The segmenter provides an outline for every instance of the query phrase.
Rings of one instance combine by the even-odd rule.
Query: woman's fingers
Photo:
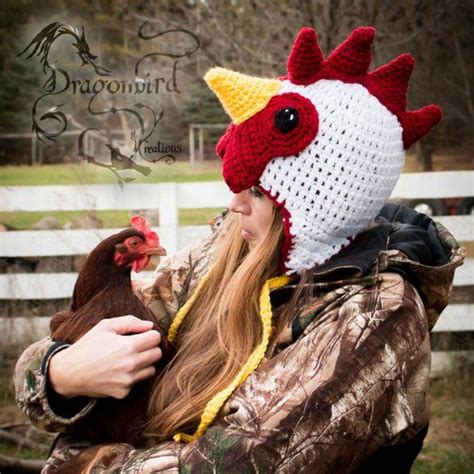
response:
[[[150,321],[144,321],[139,319],[132,315],[127,315],[102,321],[101,322],[107,330],[111,330],[118,335],[125,335],[127,336],[124,342],[132,352],[141,352],[157,346],[161,340],[161,334],[157,331],[152,329],[154,324]]]
[[[131,333],[141,333],[149,330],[153,327],[153,323],[150,321],[145,321],[138,318],[132,315],[127,315],[103,320],[101,322],[117,334],[125,335]]]
[[[101,321],[71,346],[54,355],[52,377],[55,389],[59,387],[58,392],[70,397],[81,395],[96,397],[111,396],[115,398],[124,398],[136,382],[151,377],[155,372],[154,364],[161,359],[162,353],[158,346],[161,341],[161,334],[153,329],[153,323],[149,321],[143,321],[131,315],[127,315]],[[75,375],[73,380],[71,374]]]
[[[154,375],[156,370],[154,366],[149,366],[145,368],[144,368],[137,372],[135,379],[135,383],[149,378],[153,376]]]
[[[138,371],[149,366],[151,366],[156,363],[160,360],[162,356],[162,352],[160,348],[156,347],[139,353],[136,357],[136,370]]]
[[[152,348],[157,347],[161,340],[161,335],[158,331],[154,330],[149,330],[139,334],[134,334],[127,337],[127,343],[132,350],[136,352],[142,352]]]
[[[149,378],[155,374],[156,370],[154,364],[161,358],[162,354],[161,349],[157,347],[140,353],[139,353],[132,357],[129,357],[128,361],[124,364],[125,371],[121,371],[121,382],[118,387],[116,387],[112,396],[121,399],[125,398],[136,383]]]

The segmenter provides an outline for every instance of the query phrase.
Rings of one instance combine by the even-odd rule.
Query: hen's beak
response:
[[[155,255],[166,256],[167,254],[166,250],[163,247],[159,246],[155,248],[151,248],[146,251],[146,255]]]

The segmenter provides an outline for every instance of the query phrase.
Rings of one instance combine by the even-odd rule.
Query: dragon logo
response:
[[[156,38],[176,33],[181,33],[191,37],[194,46],[181,53],[160,51],[149,53],[139,58],[134,65],[135,83],[108,79],[113,71],[98,63],[98,57],[92,53],[82,25],[81,30],[76,27],[58,22],[53,22],[44,27],[17,56],[23,56],[28,60],[35,56],[39,58],[43,73],[46,77],[42,92],[34,101],[32,107],[32,130],[42,142],[50,141],[54,142],[68,130],[68,123],[76,120],[61,109],[65,105],[60,99],[67,90],[91,95],[86,108],[88,115],[97,119],[101,119],[117,115],[121,119],[125,118],[134,124],[126,138],[131,145],[128,151],[124,151],[110,140],[105,130],[96,127],[76,126],[80,131],[78,138],[78,155],[89,163],[107,168],[114,173],[121,188],[124,183],[134,181],[134,177],[120,175],[124,169],[131,169],[147,176],[151,173],[151,168],[135,162],[138,157],[150,163],[164,159],[167,164],[175,163],[175,157],[170,154],[163,155],[157,160],[150,160],[143,153],[144,146],[155,131],[164,114],[163,108],[158,112],[145,103],[135,101],[131,106],[119,107],[115,106],[113,101],[106,101],[106,105],[98,105],[100,96],[107,92],[111,94],[152,94],[153,90],[150,86],[150,81],[146,81],[141,77],[151,75],[141,73],[142,66],[149,57],[162,56],[175,59],[173,74],[175,74],[178,58],[189,57],[196,52],[200,45],[199,37],[189,30],[175,28],[157,32],[153,32],[149,22],[145,22],[138,28],[138,39],[145,41],[150,41]],[[59,65],[52,52],[53,46],[66,36],[72,36],[73,40],[72,46],[81,60],[81,67],[88,68],[97,78],[90,87],[90,80],[86,81],[78,88],[81,81],[73,80],[64,66]],[[104,162],[88,151],[86,144],[90,137],[101,138],[109,155],[109,162]],[[55,99],[55,105],[51,107],[46,106]]]

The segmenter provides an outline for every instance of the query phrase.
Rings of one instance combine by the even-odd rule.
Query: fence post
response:
[[[159,202],[159,219],[160,229],[167,237],[166,247],[168,255],[174,254],[178,249],[178,208],[177,183],[160,183]]]
[[[37,158],[38,164],[43,165],[43,143],[37,143]]]
[[[203,128],[202,125],[199,129],[199,158],[200,162],[203,162],[204,158],[204,145],[203,132]]]
[[[33,133],[31,136],[32,140],[31,153],[31,164],[32,166],[36,164],[37,146],[37,138],[36,134]]]
[[[189,132],[189,148],[190,162],[193,167],[195,163],[194,146],[194,126],[192,125],[190,125]]]

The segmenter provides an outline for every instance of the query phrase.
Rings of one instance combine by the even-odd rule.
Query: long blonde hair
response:
[[[229,211],[223,222],[224,227],[216,241],[217,251],[214,269],[206,285],[200,293],[180,327],[176,339],[177,353],[157,380],[148,407],[148,423],[144,434],[154,442],[160,442],[170,438],[177,431],[193,432],[199,424],[200,417],[208,401],[231,382],[262,337],[262,325],[259,313],[259,293],[266,280],[279,274],[278,261],[283,242],[283,223],[279,209],[274,206],[272,224],[266,236],[251,251],[247,242],[242,238],[239,216]],[[300,291],[296,291],[285,314],[289,317],[293,311]],[[286,323],[281,317],[280,321],[274,321],[276,336]]]

